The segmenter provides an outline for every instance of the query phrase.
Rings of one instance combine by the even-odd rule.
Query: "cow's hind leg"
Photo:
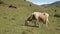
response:
[[[46,26],[48,29],[48,19],[45,20]]]

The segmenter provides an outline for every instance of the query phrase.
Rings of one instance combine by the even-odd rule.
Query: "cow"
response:
[[[36,22],[41,21],[42,21],[42,23],[46,25],[48,28],[48,23],[49,21],[48,20],[49,14],[44,12],[43,13],[39,12],[33,12],[25,21],[25,25],[28,25],[29,22],[33,20],[36,20],[35,25],[35,26],[40,25]]]
[[[18,8],[14,5],[9,5],[9,8]]]

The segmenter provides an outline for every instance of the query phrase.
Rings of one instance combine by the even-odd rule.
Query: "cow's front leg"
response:
[[[35,26],[39,26],[38,21],[37,19],[35,22]]]

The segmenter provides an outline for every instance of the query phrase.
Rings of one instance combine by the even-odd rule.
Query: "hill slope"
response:
[[[49,4],[41,5],[44,6],[59,6],[60,8],[60,1],[56,1],[56,2]]]
[[[50,5],[60,6],[60,1],[57,1],[53,3]]]
[[[60,34],[60,18],[56,17],[54,17],[55,11],[56,9],[57,13],[59,13],[60,15],[60,8],[55,6],[51,6],[47,7],[38,6],[29,2],[22,0],[1,0],[5,3],[1,4],[0,5],[0,34]],[[34,11],[45,12],[46,12],[50,14],[49,19],[50,25],[49,23],[49,28],[47,30],[45,27],[44,28],[40,22],[39,28],[35,27],[32,27],[34,24],[32,23],[29,24],[32,25],[32,26],[26,26],[24,25],[25,21],[26,18],[30,15],[31,15],[32,12],[36,12]],[[17,7],[18,8],[11,8],[8,6],[13,5]]]

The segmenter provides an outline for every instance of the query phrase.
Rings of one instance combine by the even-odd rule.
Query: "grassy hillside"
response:
[[[50,6],[46,7],[38,6],[29,2],[22,0],[1,0],[5,3],[1,4],[0,5],[0,34],[60,34],[60,18],[56,17],[54,17],[55,12],[56,13],[59,14],[60,16],[60,8],[55,6]],[[49,23],[49,28],[47,29],[41,25],[41,22],[39,28],[37,27],[25,26],[24,23],[26,22],[24,22],[27,17],[27,16],[31,15],[32,12],[36,12],[34,11],[46,12],[50,14],[49,18],[50,24]],[[13,5],[17,7],[18,8],[10,8],[9,5]],[[31,23],[30,26],[32,24],[33,25],[35,24]],[[56,9],[56,12],[55,11]]]

